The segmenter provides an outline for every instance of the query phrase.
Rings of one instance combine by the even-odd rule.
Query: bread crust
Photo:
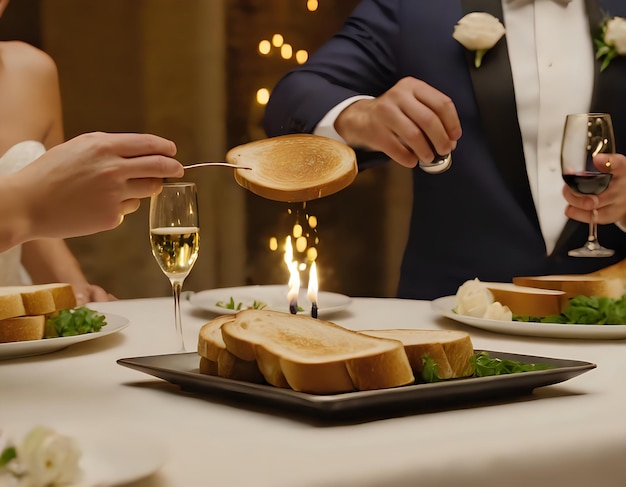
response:
[[[421,376],[423,369],[423,356],[428,356],[436,362],[439,379],[451,379],[465,377],[473,374],[471,358],[474,353],[473,345],[469,334],[465,332],[456,330],[432,330],[410,329],[389,329],[385,330],[365,330],[360,332],[368,335],[400,341],[403,345],[411,366],[416,377]]]
[[[46,317],[42,314],[37,316],[27,316],[10,318],[0,321],[0,343],[38,340],[43,338],[44,334]]]
[[[338,141],[325,137],[308,134],[292,134],[255,141],[235,147],[226,153],[226,162],[249,167],[253,170],[234,170],[235,181],[241,186],[262,197],[276,201],[291,202],[302,202],[323,197],[342,190],[353,182],[358,172],[354,149]]]
[[[0,290],[0,320],[21,316],[26,314],[23,301],[21,295],[16,293],[6,294],[1,294]]]
[[[221,377],[257,383],[261,383],[265,382],[264,378],[259,369],[255,360],[249,361],[241,360],[227,350],[222,337],[221,328],[223,324],[234,319],[233,315],[223,315],[217,317],[203,325],[200,330],[198,340],[198,353],[201,357],[200,364],[200,372]]]
[[[60,310],[73,308],[77,305],[72,285],[64,283],[50,283],[52,284],[15,286],[4,286],[0,287],[0,319],[28,315],[50,314]],[[19,299],[22,303],[22,307],[12,305],[11,310],[5,303],[17,301]]]

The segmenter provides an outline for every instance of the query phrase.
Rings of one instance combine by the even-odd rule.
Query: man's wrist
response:
[[[349,106],[355,102],[364,99],[371,99],[374,97],[367,95],[358,95],[351,97],[344,100],[332,108],[320,121],[316,126],[312,134],[323,136],[337,140],[343,143],[347,142],[337,131],[335,127],[335,123],[340,114]]]

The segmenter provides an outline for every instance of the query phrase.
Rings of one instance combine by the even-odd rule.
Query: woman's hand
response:
[[[123,222],[124,215],[137,211],[141,199],[161,191],[163,178],[182,177],[184,173],[182,165],[173,158],[176,152],[176,145],[171,141],[150,134],[121,134],[91,133],[82,135],[51,148],[45,154],[22,170],[5,178],[5,184],[12,197],[12,206],[6,209],[7,214],[14,213],[15,219],[20,220],[20,234],[14,237],[13,245],[33,238],[54,237],[60,238],[92,234],[114,228]]]
[[[93,284],[86,283],[83,285],[72,285],[77,301],[77,306],[82,306],[90,302],[104,302],[118,300],[115,296],[109,293],[101,287]]]

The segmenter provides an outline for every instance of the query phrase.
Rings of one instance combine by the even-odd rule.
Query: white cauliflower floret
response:
[[[457,313],[478,318],[482,318],[485,314],[489,305],[493,303],[494,299],[492,293],[476,278],[473,280],[469,280],[462,284],[457,291],[456,298],[457,304],[456,309]]]
[[[499,302],[495,301],[488,306],[483,318],[488,319],[503,321],[512,321],[513,318],[511,310],[506,306],[503,305]]]
[[[457,305],[455,310],[459,314],[479,318],[503,321],[512,321],[513,317],[510,309],[499,302],[495,301],[492,292],[477,278],[467,281],[458,288],[456,296]]]

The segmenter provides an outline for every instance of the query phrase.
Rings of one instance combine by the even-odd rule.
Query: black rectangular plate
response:
[[[597,366],[589,362],[487,351],[492,358],[508,359],[529,363],[539,363],[553,365],[553,369],[485,377],[460,379],[435,383],[416,384],[394,388],[326,395],[309,394],[262,384],[257,384],[201,374],[198,370],[200,356],[195,352],[119,359],[116,363],[162,379],[180,386],[184,391],[243,402],[247,405],[255,404],[288,410],[295,413],[330,418],[351,417],[355,414],[373,414],[377,416],[391,416],[413,411],[434,410],[461,406],[490,399],[499,399],[530,394],[536,388],[559,383],[577,376]]]

